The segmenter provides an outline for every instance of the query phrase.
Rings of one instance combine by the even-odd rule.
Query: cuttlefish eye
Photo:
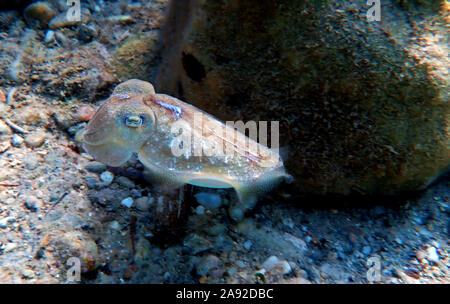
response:
[[[133,128],[136,128],[142,126],[144,122],[144,118],[145,119],[143,115],[126,115],[125,118],[124,122],[126,126]]]

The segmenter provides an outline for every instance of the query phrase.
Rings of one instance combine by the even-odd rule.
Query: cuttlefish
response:
[[[101,105],[87,125],[83,137],[83,147],[97,160],[107,165],[115,167],[123,165],[135,153],[151,175],[153,182],[167,186],[180,187],[186,184],[211,188],[234,188],[239,200],[229,208],[229,215],[238,222],[247,210],[253,208],[258,199],[279,185],[283,180],[289,181],[293,178],[286,172],[282,160],[278,152],[265,146],[248,137],[232,126],[223,122],[195,107],[176,98],[163,94],[156,94],[152,85],[144,81],[132,79],[118,85],[111,96]]]

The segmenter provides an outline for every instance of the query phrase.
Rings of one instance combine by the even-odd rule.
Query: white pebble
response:
[[[275,267],[279,260],[276,256],[270,256],[262,265],[262,267],[269,270]]]
[[[205,213],[205,209],[204,207],[200,205],[200,207],[199,205],[196,209],[196,214],[199,215],[203,215]]]
[[[126,198],[121,201],[121,205],[123,205],[129,208],[132,206],[134,201],[133,200],[131,197],[128,197]]]
[[[5,253],[7,253],[11,251],[12,251],[18,247],[19,246],[15,243],[8,243],[8,245],[7,243],[3,249]]]
[[[55,32],[51,30],[48,30],[45,36],[44,41],[45,43],[49,43],[53,41],[54,40]]]
[[[109,226],[111,226],[109,227],[115,230],[120,230],[120,224],[116,221],[112,221],[114,222],[111,222]]]
[[[290,265],[287,261],[283,260],[281,261],[275,256],[271,256],[263,263],[262,267],[268,270],[269,271],[275,271],[283,275],[288,273],[292,271],[292,269]]]
[[[114,178],[114,176],[111,172],[107,171],[105,171],[100,175],[100,179],[107,185],[111,184]]]
[[[11,143],[14,147],[18,147],[21,146],[24,141],[24,139],[20,136],[16,134],[14,134],[12,138]]]
[[[249,240],[247,241],[243,244],[243,245],[246,250],[250,250],[252,246],[252,242]]]
[[[427,260],[431,262],[437,263],[439,260],[439,256],[436,248],[434,247],[428,247],[427,250]]]

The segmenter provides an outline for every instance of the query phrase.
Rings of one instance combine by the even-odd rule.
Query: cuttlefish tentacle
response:
[[[290,177],[285,170],[281,158],[277,152],[257,143],[238,131],[197,108],[173,97],[163,94],[156,94],[151,83],[133,79],[125,82],[116,87],[111,97],[102,104],[86,128],[84,136],[84,148],[98,160],[112,166],[120,166],[128,160],[133,153],[137,153],[139,160],[144,164],[153,182],[168,186],[178,187],[186,184],[214,188],[232,188],[236,190],[239,201],[230,207],[230,216],[237,221],[241,219],[246,210],[253,208],[259,198],[277,186],[282,180]],[[173,149],[188,143],[205,154],[189,153],[175,154]],[[214,154],[215,148],[226,147],[231,154]],[[180,132],[189,138],[180,144]],[[254,150],[249,148],[249,143],[258,148]],[[178,130],[179,126],[186,127],[182,131]]]

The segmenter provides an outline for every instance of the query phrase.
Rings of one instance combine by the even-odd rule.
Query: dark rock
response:
[[[88,187],[88,188],[93,189],[99,189],[104,185],[95,177],[91,176],[87,176],[83,178],[85,182]]]
[[[93,161],[86,164],[85,169],[89,171],[90,172],[97,173],[99,174],[107,170],[107,166],[100,162],[94,161]]]
[[[89,42],[95,38],[98,34],[97,29],[96,31],[95,27],[84,24],[80,24],[78,28],[78,39],[79,39],[84,42]]]

